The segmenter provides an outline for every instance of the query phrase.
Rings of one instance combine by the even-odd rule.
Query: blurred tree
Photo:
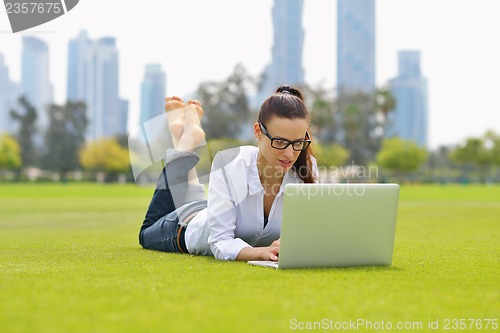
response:
[[[16,140],[6,133],[4,133],[0,138],[0,170],[12,170],[19,169],[22,163],[20,151],[20,147]]]
[[[492,165],[498,163],[499,138],[492,132],[487,132],[483,137],[477,138],[466,138],[465,143],[459,144],[451,154],[451,159],[454,161],[463,165],[472,165],[478,168],[480,181],[483,183],[486,182],[487,175],[489,170]]]
[[[403,177],[409,173],[418,170],[427,159],[427,152],[425,148],[421,148],[414,141],[403,140],[399,138],[389,138],[391,139],[386,139],[382,142],[382,146],[377,155],[377,163],[387,170],[395,172],[398,176]]]
[[[117,142],[120,146],[128,151],[129,151],[129,156],[130,156],[129,145],[129,138],[128,134],[124,134],[120,135],[116,135],[115,138]],[[130,157],[129,158],[129,166],[125,172],[126,179],[129,181],[133,181],[134,177],[131,165],[130,164]]]
[[[356,164],[365,164],[369,159],[364,150],[367,145],[367,136],[365,132],[368,117],[366,109],[361,109],[361,107],[356,104],[349,104],[345,110],[343,116],[343,127],[345,135],[345,145],[350,153],[351,158]]]
[[[488,150],[489,150],[491,159],[491,162],[493,165],[500,166],[500,136],[495,133],[496,132],[491,131],[487,131],[484,136],[485,140],[485,145]]]
[[[21,150],[21,158],[25,167],[30,166],[35,166],[37,162],[37,152],[34,143],[34,137],[37,132],[36,126],[37,112],[33,105],[28,100],[25,96],[21,96],[18,100],[19,105],[25,111],[23,112],[13,109],[9,112],[12,119],[19,122],[19,129],[16,138]]]
[[[64,105],[51,105],[48,110],[49,118],[49,126],[45,134],[45,150],[41,158],[41,165],[48,170],[59,172],[64,182],[66,172],[74,170],[79,167],[79,150],[85,139],[85,133],[88,122],[86,115],[86,105],[82,102],[68,102]]]
[[[374,145],[373,130],[376,127],[374,94],[358,93],[341,93],[337,98],[337,103],[339,112],[337,116],[338,120],[341,139],[339,143],[349,151],[351,160],[358,165],[366,164],[373,159],[378,149],[378,145]]]
[[[343,147],[337,144],[326,144],[314,143],[312,146],[317,162],[318,166],[328,167],[337,166],[341,166],[345,164],[349,157],[349,151]]]
[[[459,163],[469,163],[474,164],[480,167],[485,167],[491,163],[490,155],[485,145],[483,140],[480,138],[468,138],[465,143],[465,144],[457,146],[457,147],[453,152],[451,156],[453,160]]]
[[[376,154],[380,150],[382,142],[386,133],[386,126],[388,119],[388,114],[395,108],[395,100],[387,87],[376,88],[373,94],[360,92],[354,93],[347,93],[343,92],[338,95],[336,101],[338,112],[336,116],[341,138],[340,142],[350,153],[351,159],[354,163],[359,165],[368,163],[376,158]]]
[[[437,148],[437,149],[430,151],[426,165],[429,175],[427,181],[438,181],[441,183],[446,183],[450,181],[454,174],[458,172],[456,169],[456,164],[450,159],[451,151],[451,147],[442,145]]]
[[[129,138],[128,134],[122,134],[120,135],[115,135],[115,138],[118,144],[122,147],[128,149],[129,139]]]
[[[492,140],[491,154],[492,158],[492,162],[497,168],[496,181],[500,181],[500,136],[494,134],[494,136]]]
[[[130,167],[130,163],[128,150],[120,146],[115,138],[106,138],[86,143],[79,153],[80,162],[84,169],[94,171],[105,172],[107,180],[115,178],[117,174],[127,172]]]
[[[325,143],[331,143],[335,141],[337,132],[335,116],[335,107],[336,105],[333,96],[330,96],[330,90],[324,88],[320,85],[315,88],[306,85],[306,86],[300,88],[304,96],[305,102],[310,112],[310,127],[312,127],[312,132],[316,140]]]
[[[202,125],[208,139],[229,138],[243,138],[246,132],[242,130],[243,125],[247,125],[252,115],[249,101],[246,93],[248,89],[256,84],[254,79],[248,75],[243,65],[238,64],[234,69],[232,74],[225,80],[220,82],[210,81],[201,83],[198,88],[197,95],[204,108],[205,114],[202,120]]]
[[[379,124],[385,133],[385,127],[388,123],[389,113],[395,109],[396,105],[396,101],[390,90],[388,86],[384,86],[376,89],[376,95],[375,99],[376,103],[376,107],[377,111],[381,116],[380,121],[379,119]]]

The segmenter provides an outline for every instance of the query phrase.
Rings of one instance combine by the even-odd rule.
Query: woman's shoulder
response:
[[[258,153],[258,147],[247,145],[249,146],[240,146],[219,151],[214,158],[214,163],[221,164],[225,166],[235,163],[239,164],[242,163],[246,165],[249,165]]]
[[[215,179],[219,180],[223,179],[232,195],[233,200],[236,202],[242,202],[248,194],[248,188],[249,178],[254,172],[252,166],[258,154],[258,148],[250,146],[241,146],[220,151],[215,155],[211,170],[210,181],[211,182]]]

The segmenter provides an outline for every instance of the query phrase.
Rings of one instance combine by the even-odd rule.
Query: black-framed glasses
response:
[[[293,150],[298,151],[302,151],[308,148],[311,142],[310,137],[308,132],[306,130],[306,139],[300,140],[291,141],[283,138],[279,138],[273,137],[269,134],[267,130],[263,124],[259,122],[259,125],[262,132],[269,138],[271,142],[271,146],[276,149],[285,150],[290,145],[292,145]]]

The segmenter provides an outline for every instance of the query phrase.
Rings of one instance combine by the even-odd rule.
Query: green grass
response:
[[[330,320],[337,322],[365,319],[375,324],[383,321],[395,325],[400,321],[422,322],[425,331],[430,321],[439,320],[439,331],[445,331],[445,319],[500,319],[500,186],[402,186],[393,265],[389,267],[374,267],[278,271],[237,262],[220,262],[212,258],[154,252],[140,249],[137,233],[153,190],[129,185],[112,185],[76,184],[58,185],[0,184],[0,332],[292,332],[291,323]]]

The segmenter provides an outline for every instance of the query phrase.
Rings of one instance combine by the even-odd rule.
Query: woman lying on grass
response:
[[[161,175],[141,228],[139,238],[143,248],[163,251],[207,255],[213,255],[220,260],[278,260],[284,186],[289,183],[312,183],[316,181],[317,167],[310,146],[311,140],[308,133],[309,113],[298,90],[289,86],[282,86],[263,102],[253,129],[259,147],[243,146],[219,152],[214,158],[210,175],[208,196],[206,200],[203,185],[199,184],[195,168],[199,158],[193,150],[204,141],[205,135],[200,122],[204,112],[199,101],[191,100],[185,103],[178,97],[167,98],[165,108],[175,149],[167,149],[166,164]]]

